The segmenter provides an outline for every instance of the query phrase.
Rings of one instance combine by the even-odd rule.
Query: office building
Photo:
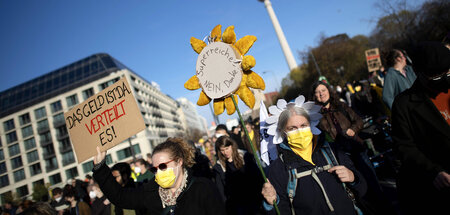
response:
[[[0,194],[3,198],[8,193],[17,193],[18,198],[31,195],[33,186],[38,183],[44,184],[49,183],[54,187],[63,187],[69,179],[74,178],[84,179],[85,174],[90,174],[93,164],[91,159],[78,164],[65,124],[64,113],[73,107],[112,84],[121,78],[126,77],[132,88],[145,122],[147,128],[129,139],[109,150],[107,156],[107,163],[112,164],[118,162],[130,161],[135,157],[145,157],[147,153],[151,152],[154,146],[170,136],[180,136],[183,132],[181,122],[177,113],[179,108],[178,103],[169,96],[161,92],[155,85],[147,81],[107,54],[95,54],[88,57],[36,78],[6,90],[0,93]]]

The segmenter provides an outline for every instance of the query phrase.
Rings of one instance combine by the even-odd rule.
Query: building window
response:
[[[9,131],[13,129],[15,129],[15,127],[14,120],[12,119],[9,120],[4,122],[4,130],[5,132]]]
[[[18,197],[23,197],[29,194],[28,188],[27,185],[23,185],[25,186],[22,186],[16,189],[16,190]]]
[[[38,120],[47,116],[45,107],[42,107],[35,110],[35,116],[36,120]]]
[[[10,157],[14,156],[18,154],[20,154],[20,149],[19,144],[15,144],[13,145],[9,147],[8,146],[9,155]]]
[[[22,161],[21,156],[16,157],[11,159],[11,163],[12,169],[15,169],[19,167],[23,166],[23,162]]]
[[[84,101],[85,100],[94,95],[94,91],[93,88],[90,88],[86,90],[85,89],[82,93]]]
[[[85,163],[82,165],[83,171],[85,174],[91,172],[93,168],[94,164],[93,165],[93,161],[88,161],[90,162]]]
[[[106,164],[109,165],[113,163],[112,158],[113,157],[109,154],[107,154],[106,157]]]
[[[66,97],[67,106],[70,107],[74,106],[74,105],[78,104],[78,99],[77,94],[73,94],[75,95],[72,95],[68,97]]]
[[[31,122],[30,116],[29,113],[25,113],[27,114],[24,114],[20,116],[19,115],[19,119],[20,125],[25,125]]]
[[[61,101],[57,101],[55,102],[51,104],[50,103],[52,113],[54,113],[58,112],[62,110],[62,106]]]
[[[117,151],[118,160],[122,160],[126,158],[131,157],[132,155],[131,147],[130,147]],[[139,144],[135,144],[137,145],[133,145],[134,153],[135,155],[140,153],[140,149]]]
[[[10,182],[9,184],[9,180],[8,175],[2,175],[4,176],[0,176],[0,187],[2,188],[8,186],[9,186]]]
[[[65,121],[64,114],[62,113],[58,114],[53,116],[53,123],[54,127],[58,127],[58,126],[65,125]],[[64,127],[66,126],[62,126]]]
[[[41,180],[38,180],[32,183],[33,188],[38,185],[44,185],[45,187],[45,184],[44,179],[39,179]]]
[[[6,135],[7,144],[17,141],[17,136],[15,131],[11,132],[7,134]]]
[[[58,172],[57,174],[51,175],[49,178],[49,180],[50,184],[54,185],[62,182],[61,176]]]
[[[71,179],[77,177],[79,175],[78,172],[77,167],[76,167],[66,170],[66,175],[68,179]]]
[[[40,121],[37,123],[38,127],[38,131],[44,131],[49,129],[48,120],[46,119],[41,121]]]
[[[40,163],[36,163],[36,164],[30,166],[29,168],[31,176],[32,176],[42,173],[42,169],[41,168]]]
[[[119,78],[115,78],[115,79],[105,82],[99,85],[99,87],[100,91],[104,89],[113,84],[119,80]]]
[[[46,172],[49,172],[58,168],[58,165],[56,157],[51,157],[53,158],[47,159],[45,160],[46,170]]]
[[[25,179],[25,174],[24,169],[19,169],[21,170],[18,170],[13,173],[15,183],[16,182],[18,182]]]
[[[52,141],[51,133],[50,132],[46,132],[44,133],[39,135],[41,143],[44,142],[48,142]]]
[[[31,163],[35,161],[39,160],[39,155],[37,150],[27,153],[27,157],[28,163]]]
[[[0,149],[0,160],[4,160],[5,159],[3,149]]]
[[[0,174],[6,173],[7,171],[6,162],[2,162],[1,164],[0,162]]]
[[[69,151],[65,153],[62,153],[62,161],[64,166],[66,166],[67,165],[75,162],[75,158],[73,152],[74,151]]]
[[[29,126],[25,126],[27,127],[22,128],[22,137],[25,138],[30,136],[33,135],[33,129],[31,125]]]
[[[29,139],[28,139],[24,141],[24,143],[26,151],[32,149],[36,147],[36,145],[34,137]]]

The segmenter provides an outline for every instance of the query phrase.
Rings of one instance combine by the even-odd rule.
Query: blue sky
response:
[[[195,72],[195,65],[198,54],[193,51],[189,42],[190,37],[202,39],[218,24],[222,24],[222,31],[229,25],[234,25],[237,39],[247,35],[255,35],[258,39],[248,53],[256,58],[256,65],[253,70],[261,75],[266,83],[266,93],[280,88],[282,78],[286,76],[289,70],[271,22],[263,3],[256,0],[229,0],[225,1],[205,0],[177,0],[154,1],[132,0],[128,1],[110,0],[90,1],[86,0],[68,1],[55,0],[23,1],[0,1],[0,69],[0,91],[4,90],[59,68],[93,54],[103,52],[109,54],[149,81],[156,81],[160,86],[162,91],[174,98],[185,97],[194,103],[198,100],[199,91],[188,91],[182,86]],[[301,63],[296,52],[305,50],[310,46],[316,46],[320,35],[330,36],[345,32],[351,37],[358,34],[369,35],[376,23],[370,21],[379,18],[381,12],[374,7],[376,0],[348,0],[344,1],[330,0],[272,0],[272,5],[298,64]],[[207,118],[208,124],[213,120],[208,106],[198,108],[199,113]],[[230,117],[223,114],[218,118],[223,122]],[[241,107],[242,112],[248,108]]]

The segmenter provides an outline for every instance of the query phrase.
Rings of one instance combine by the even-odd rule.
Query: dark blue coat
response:
[[[292,151],[278,147],[279,153],[282,156],[283,160],[279,158],[272,163],[269,168],[268,178],[275,189],[279,198],[279,202],[278,206],[281,214],[291,214],[290,202],[287,191],[289,175],[289,169],[296,168],[298,173],[315,168],[317,166],[324,166],[328,164],[320,149],[321,146],[317,146],[311,157],[316,166],[304,160]],[[298,179],[295,195],[293,202],[294,208],[296,214],[306,214],[310,215],[321,214],[332,214],[327,204],[322,191],[317,182],[310,176],[306,176]],[[353,204],[343,187],[342,184],[335,174],[325,171],[317,174],[324,187],[331,202],[335,210],[334,214],[340,214],[344,215],[355,214]],[[354,167],[349,157],[341,151],[334,151],[340,165],[343,165],[352,170],[355,176],[355,181],[351,184],[347,182],[347,186],[351,188],[356,195],[361,196],[365,194],[367,187],[366,183],[363,177]],[[276,214],[273,208],[271,213]]]

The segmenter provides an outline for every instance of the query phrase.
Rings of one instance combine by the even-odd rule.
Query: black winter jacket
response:
[[[109,167],[105,163],[98,169],[92,171],[94,172],[93,177],[98,183],[101,189],[106,196],[115,206],[127,209],[147,209],[147,213],[157,215],[164,214],[187,215],[196,214],[200,215],[219,214],[226,214],[224,205],[219,196],[217,189],[213,183],[208,179],[199,177],[199,178],[192,176],[192,172],[188,170],[187,188],[180,195],[177,200],[177,204],[172,214],[167,208],[163,209],[161,200],[158,192],[159,186],[153,179],[139,188],[122,188],[116,181],[112,175]]]
[[[281,214],[291,214],[290,202],[287,191],[289,176],[289,169],[296,168],[298,173],[315,168],[317,166],[324,166],[328,164],[325,157],[322,155],[319,144],[314,151],[312,155],[312,160],[315,165],[304,160],[292,151],[278,146],[278,150],[283,160],[279,158],[272,163],[269,168],[268,178],[275,189],[279,198],[278,208]],[[298,179],[294,198],[293,200],[294,210],[296,214],[320,215],[327,214],[333,214],[330,210],[327,204],[322,191],[317,182],[310,175]],[[335,173],[331,173],[324,171],[317,174],[326,191],[332,205],[333,205],[336,215],[342,214],[343,215],[355,214],[353,204]],[[365,194],[367,187],[365,180],[361,174],[356,170],[348,156],[341,151],[333,150],[340,165],[344,165],[354,173],[355,179],[354,183],[347,183],[347,185],[357,196],[361,196]],[[270,213],[275,214],[275,210],[273,208]]]

